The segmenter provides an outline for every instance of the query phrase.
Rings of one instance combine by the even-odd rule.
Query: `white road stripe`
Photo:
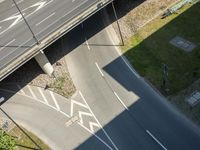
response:
[[[43,98],[43,99],[45,102],[45,103],[49,104],[41,89],[38,87],[38,89]]]
[[[57,100],[56,100],[54,95],[52,91],[49,91],[52,98],[55,104],[58,111],[60,111],[60,108],[57,102]]]
[[[28,99],[35,100],[36,100],[41,103],[47,106],[56,111],[58,111],[57,108],[54,107],[50,105],[45,103],[45,102],[38,99],[34,99],[34,98],[28,95],[23,95],[19,93],[17,94],[20,95],[21,95],[28,98]],[[9,90],[3,89],[0,88],[0,91],[8,92],[11,93],[16,94],[16,91]],[[70,116],[64,112],[60,110],[59,112],[69,118],[70,118]],[[80,124],[79,123],[79,125],[80,125]]]
[[[125,108],[125,109],[129,111],[128,107],[123,103],[125,102],[123,102],[115,91],[113,91],[115,95],[120,102]]]
[[[95,64],[102,76],[104,77],[104,75],[99,66],[97,62],[95,62]]]
[[[54,15],[55,15],[55,12],[53,13],[52,14],[48,16],[44,19],[35,25],[38,26],[39,25]]]
[[[90,48],[87,38],[85,38],[85,42],[87,46],[87,47],[90,51]]]
[[[100,123],[96,117],[87,103],[82,93],[81,92],[80,90],[79,93],[81,97],[87,106],[89,110],[95,119],[96,121],[99,125],[102,130],[106,136],[112,144],[116,150],[120,150],[118,148],[109,136]]]
[[[124,57],[120,49],[116,46],[114,46],[116,50],[119,55],[122,59],[123,61],[133,74],[138,78],[140,78],[140,76],[132,67],[126,58],[127,57]],[[108,33],[108,28],[107,30],[107,34],[109,37],[109,38],[113,44],[114,45],[115,45],[115,43],[112,38],[111,36],[112,35]]]
[[[111,150],[112,150],[114,149],[110,147],[107,143],[94,133],[84,126],[83,124],[79,123],[78,124],[90,133],[94,136],[106,146]]]
[[[29,85],[27,85],[27,87],[29,90],[34,99],[37,99],[36,95],[34,93]]]
[[[17,39],[13,39],[13,40],[9,42],[4,46],[2,44],[2,48],[1,46],[0,51],[2,50],[9,45],[15,41]]]
[[[149,130],[146,130],[146,131],[153,139],[155,141],[165,150],[166,150],[168,149],[164,146],[163,145],[159,140],[157,140]]]

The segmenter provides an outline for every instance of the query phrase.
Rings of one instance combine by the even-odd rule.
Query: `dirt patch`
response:
[[[143,2],[143,0],[134,1],[130,0],[126,0],[126,2],[121,2],[121,1],[116,3],[116,9],[119,16],[120,17],[119,22],[122,28],[121,27],[122,34],[125,39],[127,39],[134,35],[138,30],[149,22],[153,19],[162,14],[166,9],[170,7],[174,4],[180,0],[147,0]],[[113,23],[113,27],[114,27],[117,33],[118,33],[118,29],[116,23]],[[131,9],[132,7],[132,11]]]
[[[67,64],[65,60],[65,56],[67,52],[63,50],[61,40],[60,40],[58,41],[57,41],[45,50],[45,52],[54,69],[54,77],[51,77],[45,74],[41,69],[35,60],[36,59],[33,59],[28,62],[17,70],[12,74],[2,81],[2,83],[8,83],[13,82],[11,83],[16,83],[22,86],[22,87],[28,84],[45,88],[48,88],[53,91],[66,97],[71,97],[76,90],[69,73],[68,70]]]

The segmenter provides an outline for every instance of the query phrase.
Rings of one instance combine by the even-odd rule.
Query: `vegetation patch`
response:
[[[164,19],[162,19],[159,17],[155,19],[145,26],[140,29],[134,36],[127,40],[126,45],[123,49],[124,55],[128,58],[130,62],[137,71],[145,78],[155,85],[163,94],[167,95],[171,95],[175,94],[184,89],[190,85],[200,77],[200,49],[199,51],[200,42],[200,20],[198,19],[200,14],[199,8],[200,4],[195,5],[188,5],[181,9],[179,13],[170,16]],[[197,46],[192,52],[188,53],[170,44],[170,40],[177,36],[182,37],[196,44]],[[166,64],[168,68],[168,76],[167,78],[169,90],[167,94],[162,87],[163,83],[163,64]]]

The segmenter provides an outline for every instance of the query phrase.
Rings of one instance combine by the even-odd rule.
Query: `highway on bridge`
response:
[[[0,64],[0,71],[6,68],[5,67],[9,65],[18,59],[21,55],[26,53],[37,44],[38,40],[39,43],[54,32],[61,28],[64,25],[80,15],[96,4],[100,4],[101,1],[97,0],[15,0],[17,4],[23,15],[22,17],[12,0],[1,0],[0,3]],[[25,58],[25,55],[22,59],[18,60],[20,62],[14,62],[16,63],[23,62],[31,58]],[[27,19],[28,25],[27,25],[23,18],[23,16]],[[51,40],[42,46],[48,45],[51,41]],[[9,68],[5,71],[8,71],[14,68]],[[37,51],[38,53],[40,49],[38,47]],[[15,64],[15,67],[20,67]],[[29,25],[31,29],[31,31],[28,26]],[[89,12],[89,14],[93,12]],[[32,31],[34,34],[33,36]]]

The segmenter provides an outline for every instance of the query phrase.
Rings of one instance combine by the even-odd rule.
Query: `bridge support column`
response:
[[[54,70],[48,59],[42,50],[39,54],[34,57],[37,62],[44,72],[50,76],[53,74]]]

